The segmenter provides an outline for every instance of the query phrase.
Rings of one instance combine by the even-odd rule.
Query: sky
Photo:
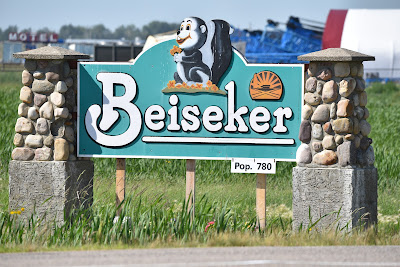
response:
[[[223,19],[238,28],[255,30],[264,28],[267,18],[280,22],[286,22],[290,16],[325,22],[330,9],[400,9],[400,0],[333,0],[329,1],[317,0],[279,0],[275,1],[265,0],[204,0],[196,2],[192,0],[181,1],[149,0],[145,1],[129,0],[67,0],[63,1],[49,0],[34,1],[30,0],[0,0],[0,28],[4,30],[10,25],[17,25],[19,30],[30,28],[34,31],[47,26],[51,31],[58,31],[62,25],[69,24],[85,26],[92,26],[98,24],[103,24],[112,31],[119,26],[133,24],[140,27],[154,20],[179,23],[184,18],[190,16],[197,16],[206,21],[214,19]]]

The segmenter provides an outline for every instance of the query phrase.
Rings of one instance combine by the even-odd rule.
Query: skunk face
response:
[[[198,18],[194,17],[190,17],[184,19],[181,24],[180,28],[177,32],[176,40],[180,48],[185,49],[197,49],[201,47],[205,43],[207,36],[207,29],[204,21]]]

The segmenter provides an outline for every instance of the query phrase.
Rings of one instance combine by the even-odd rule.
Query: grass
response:
[[[400,154],[400,125],[396,122],[400,121],[400,85],[393,83],[382,84],[375,83],[367,89],[368,97],[368,108],[370,112],[370,116],[368,120],[372,127],[370,136],[373,140],[373,145],[376,159],[375,166],[377,167],[379,176],[378,185],[378,204],[380,213],[387,216],[400,214],[400,161],[397,159]]]
[[[0,72],[0,118],[3,122],[0,133],[0,252],[77,249],[90,249],[198,246],[264,245],[375,245],[400,244],[400,162],[396,159],[400,152],[400,125],[400,90],[399,86],[391,83],[385,85],[375,84],[368,88],[371,131],[379,176],[379,219],[381,223],[376,228],[365,231],[355,230],[351,232],[334,229],[329,232],[319,232],[317,227],[306,227],[307,231],[293,231],[291,224],[291,207],[292,203],[291,170],[295,164],[284,162],[277,163],[277,174],[267,176],[267,229],[261,232],[256,229],[255,206],[255,174],[230,174],[230,163],[226,161],[196,161],[196,217],[194,223],[190,221],[190,215],[185,212],[185,160],[127,159],[126,166],[127,175],[126,184],[127,197],[122,216],[128,216],[130,221],[113,223],[116,211],[115,203],[115,159],[94,159],[95,166],[94,195],[95,202],[90,210],[78,210],[73,220],[62,226],[44,223],[32,216],[30,227],[19,226],[15,219],[19,216],[8,213],[8,165],[13,147],[14,127],[18,109],[21,72]],[[205,227],[212,221],[216,223],[205,233]]]
[[[375,157],[377,158],[376,165],[379,171],[380,177],[379,183],[385,188],[398,185],[400,181],[400,161],[397,160],[400,153],[400,135],[398,122],[400,119],[400,91],[399,86],[393,83],[383,84],[376,83],[368,89],[368,96],[369,102],[367,107],[371,112],[368,121],[373,127],[370,135],[373,140],[373,146],[375,150]]]
[[[27,227],[15,222],[17,215],[11,215],[5,212],[0,213],[0,252],[57,250],[89,248],[93,247],[98,249],[123,248],[202,246],[245,246],[262,245],[285,246],[314,245],[391,245],[400,243],[400,227],[398,223],[383,224],[367,230],[356,229],[351,231],[335,229],[327,232],[320,232],[316,226],[307,226],[306,231],[292,231],[290,216],[283,216],[282,209],[268,210],[267,227],[263,232],[256,228],[256,217],[249,218],[229,208],[227,203],[210,202],[205,196],[199,198],[196,204],[196,219],[191,221],[191,214],[186,212],[187,208],[184,201],[172,202],[161,195],[155,198],[146,198],[139,186],[127,197],[121,216],[124,220],[120,219],[115,223],[116,208],[111,204],[100,199],[95,202],[91,210],[76,210],[73,219],[62,225],[41,223],[37,218],[32,217]],[[207,224],[211,226],[205,231]]]
[[[116,215],[116,208],[110,203],[104,203],[103,199],[96,200],[91,210],[76,210],[73,219],[62,225],[42,223],[39,219],[32,216],[27,227],[15,222],[17,215],[11,215],[5,212],[0,213],[0,252],[18,251],[74,249],[82,247],[88,248],[92,246],[103,249],[114,248],[169,247],[196,246],[227,246],[272,245],[278,246],[307,245],[391,245],[400,243],[400,225],[395,223],[386,223],[366,231],[359,229],[348,231],[334,228],[327,232],[320,232],[316,226],[307,225],[306,231],[299,231],[291,228],[291,216],[284,216],[286,212],[278,207],[268,209],[267,226],[263,232],[256,228],[256,220],[254,216],[250,218],[228,207],[227,203],[210,202],[206,196],[200,197],[196,204],[196,218],[192,222],[191,214],[186,212],[187,208],[184,201],[173,202],[161,195],[154,198],[146,196],[141,188],[137,187],[132,190],[131,194],[127,197],[121,216],[127,220],[119,219],[115,224],[113,221]],[[211,221],[215,222],[205,231],[206,227]]]

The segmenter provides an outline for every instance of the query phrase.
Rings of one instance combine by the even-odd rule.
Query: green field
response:
[[[249,174],[230,174],[230,161],[197,161],[196,170],[196,218],[194,223],[190,223],[190,217],[185,211],[185,160],[127,159],[126,201],[123,213],[131,218],[130,222],[112,224],[115,213],[115,159],[95,159],[94,204],[91,210],[77,211],[78,215],[72,222],[61,227],[40,224],[33,219],[31,227],[18,226],[13,220],[16,215],[10,215],[8,208],[8,165],[13,147],[14,125],[18,117],[17,108],[19,104],[20,72],[0,72],[0,118],[3,124],[0,130],[0,251],[19,251],[69,249],[81,244],[85,249],[96,248],[186,246],[251,245],[343,245],[400,244],[400,162],[397,158],[400,153],[400,86],[390,83],[385,85],[375,84],[367,89],[369,102],[371,133],[379,176],[379,223],[377,229],[366,231],[353,231],[350,236],[347,231],[317,232],[317,227],[301,232],[291,228],[291,168],[296,164],[281,162],[277,164],[277,174],[267,176],[267,229],[263,232],[256,230],[255,198],[256,176]],[[206,225],[212,221],[216,222],[208,231],[204,232]]]

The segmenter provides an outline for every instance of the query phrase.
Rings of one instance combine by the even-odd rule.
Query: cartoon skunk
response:
[[[233,31],[227,22],[222,20],[212,20],[206,25],[202,19],[195,17],[184,18],[181,24],[180,28],[177,32],[177,36],[176,40],[183,52],[174,54],[174,60],[177,64],[177,72],[174,73],[174,78],[177,84],[185,83],[190,86],[196,83],[200,83],[204,85],[210,80],[213,84],[217,84],[219,80],[229,66],[231,59],[232,51],[230,35]]]

